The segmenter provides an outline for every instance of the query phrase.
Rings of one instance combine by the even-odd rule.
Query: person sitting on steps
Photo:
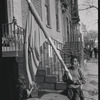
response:
[[[79,66],[79,60],[77,56],[72,56],[70,60],[71,66],[68,68],[70,72],[71,76],[72,74],[72,79],[74,80],[70,80],[70,79],[67,72],[65,71],[64,75],[63,76],[63,81],[66,82],[66,83],[67,86],[65,90],[60,93],[64,95],[65,95],[71,100],[84,100],[84,94],[83,96],[82,86],[81,88],[82,84],[85,84],[86,83],[86,79],[83,71]]]

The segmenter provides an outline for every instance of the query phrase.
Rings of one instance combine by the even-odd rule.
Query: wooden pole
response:
[[[31,1],[32,0],[27,0],[28,4],[32,14],[33,14],[34,17],[36,21],[42,30],[45,36],[48,40],[53,48],[61,63],[65,71],[67,71],[68,74],[70,79],[72,80],[72,77],[68,69],[63,60],[55,46],[51,38],[48,33],[48,32],[45,27],[45,26],[41,20],[41,19],[33,5]]]

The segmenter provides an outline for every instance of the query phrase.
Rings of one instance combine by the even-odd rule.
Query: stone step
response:
[[[39,83],[36,83],[39,85],[40,89],[41,91],[41,89],[46,90],[44,89],[53,90],[62,90],[66,89],[66,85],[67,87],[66,83],[62,82],[52,83],[43,82]]]
[[[58,78],[57,75],[52,75],[40,76],[37,75],[36,78],[36,83],[44,83],[42,82],[49,83],[57,83],[58,82]]]
[[[47,71],[48,71],[50,71],[50,69],[46,70],[48,69],[38,69],[36,77],[36,83],[39,85],[40,89],[44,89],[53,90],[64,90],[66,88],[66,84],[63,82],[58,82],[58,76],[56,75],[50,75],[50,73],[48,72],[49,74],[48,76]]]
[[[39,68],[37,71],[36,77],[37,76],[45,76],[50,74],[50,68],[44,68],[46,69],[42,68]]]
[[[58,81],[58,76],[56,75],[49,75],[45,76],[45,82],[48,83],[57,83]]]
[[[67,87],[66,83],[62,82],[57,82],[56,85],[56,90],[62,90],[66,89],[66,85]]]
[[[58,78],[57,75],[47,75],[45,76],[37,76],[36,79],[36,83],[39,85],[40,89],[44,89],[55,90],[64,90],[66,87],[66,83],[62,82],[58,82]]]
[[[42,82],[44,83],[37,83],[39,86],[41,91],[42,88],[43,89],[55,90],[56,88],[55,83],[48,83]]]
[[[36,76],[35,79],[36,79],[36,83],[41,83],[45,82],[45,76]]]

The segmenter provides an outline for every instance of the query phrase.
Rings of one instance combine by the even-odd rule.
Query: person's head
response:
[[[79,58],[76,56],[72,56],[70,60],[71,66],[74,67],[78,67],[79,65]]]

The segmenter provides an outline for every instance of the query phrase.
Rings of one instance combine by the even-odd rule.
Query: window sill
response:
[[[47,25],[45,26],[51,29],[51,26],[49,25]]]

